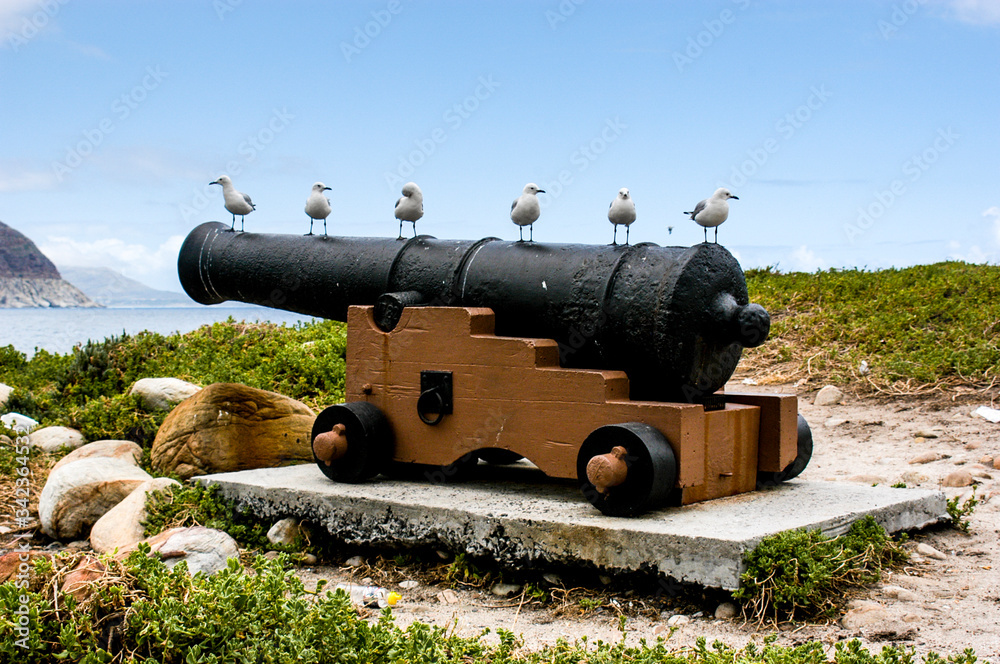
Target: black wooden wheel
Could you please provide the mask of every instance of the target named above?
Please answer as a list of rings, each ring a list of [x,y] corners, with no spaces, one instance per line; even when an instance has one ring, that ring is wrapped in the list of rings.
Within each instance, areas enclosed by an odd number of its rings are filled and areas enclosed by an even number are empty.
[[[577,473],[584,496],[603,513],[610,516],[633,516],[664,506],[675,483],[677,474],[676,458],[670,444],[660,431],[647,424],[632,422],[603,426],[592,432],[582,444],[578,454]],[[593,457],[610,453],[616,447],[623,447],[627,451],[622,459],[627,467],[627,474],[623,483],[609,488],[602,494],[590,481],[587,474],[587,467]]]
[[[813,440],[810,427],[804,417],[799,413],[797,420],[797,456],[785,469],[779,472],[758,472],[757,483],[758,489],[784,482],[797,477],[806,467],[811,459],[813,448]]]
[[[376,476],[392,459],[392,436],[390,427],[383,413],[375,406],[366,402],[348,402],[328,407],[317,416],[312,429],[312,440],[318,435],[333,430],[336,425],[343,425],[347,442],[347,450],[342,456],[328,463],[317,458],[314,448],[314,458],[321,471],[330,479],[338,482],[351,483],[362,482]]]

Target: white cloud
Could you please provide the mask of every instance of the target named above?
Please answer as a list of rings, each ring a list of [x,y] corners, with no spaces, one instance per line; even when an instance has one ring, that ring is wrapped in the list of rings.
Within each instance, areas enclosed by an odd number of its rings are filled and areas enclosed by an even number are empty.
[[[105,267],[110,268],[156,288],[167,288],[176,283],[176,260],[185,236],[177,235],[170,237],[155,249],[141,244],[130,244],[115,238],[97,240],[92,242],[78,241],[68,237],[50,237],[39,245],[39,249],[57,266],[94,267]]]
[[[982,25],[995,25],[1000,24],[1000,0],[948,0],[948,4],[951,11],[958,20],[971,24]]]
[[[0,192],[7,193],[48,189],[54,188],[56,184],[55,172],[32,170],[8,164],[9,165],[0,165]]]
[[[977,245],[973,245],[966,251],[952,250],[948,256],[948,260],[956,260],[974,264],[982,264],[992,262],[996,257],[984,251]]]
[[[812,272],[825,268],[827,264],[826,261],[818,256],[805,245],[802,245],[791,254],[791,271]]]
[[[987,217],[992,217],[993,233],[994,240],[1000,245],[1000,207],[994,206],[989,208],[982,213],[982,216]]]
[[[27,15],[38,8],[38,0],[4,0],[0,5],[0,35],[5,35],[10,32],[19,32],[23,27],[25,19],[30,20]]]

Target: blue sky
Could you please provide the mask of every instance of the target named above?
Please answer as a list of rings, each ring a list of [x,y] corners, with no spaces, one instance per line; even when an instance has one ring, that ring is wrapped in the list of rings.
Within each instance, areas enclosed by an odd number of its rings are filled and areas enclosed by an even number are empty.
[[[392,208],[403,182],[414,180],[425,192],[425,215],[416,228],[439,238],[517,237],[509,203],[533,180],[545,190],[535,241],[606,243],[612,238],[606,209],[620,187],[629,187],[639,212],[630,239],[685,246],[701,241],[703,230],[681,214],[723,184],[739,197],[718,237],[748,268],[775,264],[782,271],[910,265],[952,259],[997,263],[1000,251],[1000,0],[905,0],[642,2],[587,0],[440,2],[409,0],[354,2],[4,0],[0,5],[0,220],[28,234],[57,265],[108,266],[155,287],[177,290],[176,253],[188,230],[207,220],[229,221],[219,188],[207,184],[225,172],[258,206],[245,222],[248,232],[306,233],[304,202],[317,179],[332,187],[331,234],[395,235]]]

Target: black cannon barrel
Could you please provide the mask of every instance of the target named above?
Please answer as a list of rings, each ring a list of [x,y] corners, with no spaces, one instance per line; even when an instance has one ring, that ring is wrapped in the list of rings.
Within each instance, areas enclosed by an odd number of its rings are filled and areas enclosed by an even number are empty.
[[[560,344],[562,364],[569,367],[621,369],[629,375],[632,399],[697,401],[721,388],[734,372],[743,348],[763,344],[771,323],[765,309],[749,302],[743,272],[734,257],[719,244],[704,243],[689,247],[662,247],[649,243],[625,246],[506,242],[493,237],[480,240],[441,240],[422,235],[408,240],[242,233],[232,232],[223,224],[211,221],[194,229],[184,242],[177,261],[181,284],[192,299],[205,305],[234,300],[344,321],[349,305],[376,305],[376,317],[383,329],[391,329],[404,305],[489,306],[495,313],[497,335],[552,338]]]

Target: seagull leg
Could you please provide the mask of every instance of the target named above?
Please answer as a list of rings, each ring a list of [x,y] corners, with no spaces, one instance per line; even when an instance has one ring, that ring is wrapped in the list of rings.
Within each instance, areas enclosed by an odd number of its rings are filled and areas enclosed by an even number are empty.
[[[235,231],[235,213],[233,213],[232,220],[231,231]]]
[[[529,242],[533,242],[533,224],[529,224]]]
[[[306,234],[309,236],[313,235],[313,218],[310,217],[310,228],[308,233]]]
[[[402,227],[403,221],[404,220],[400,219],[399,224],[399,234],[397,240],[401,240],[403,239],[402,232]]]
[[[523,226],[519,226],[519,242],[523,242]]]
[[[717,245],[718,242],[717,237],[717,233],[718,227],[715,227],[715,235],[714,240]]]
[[[616,235],[617,237],[617,224],[614,224],[614,234],[613,239],[612,246],[617,246]]]
[[[328,236],[327,231],[327,227],[326,220],[324,217],[324,236]]]
[[[630,227],[628,226],[626,226],[626,243],[624,244],[628,245],[629,243],[629,233]]]
[[[707,243],[707,227],[703,227],[704,235],[704,242]]]
[[[413,227],[413,236],[416,237],[415,224],[417,222],[413,221],[412,223]]]

